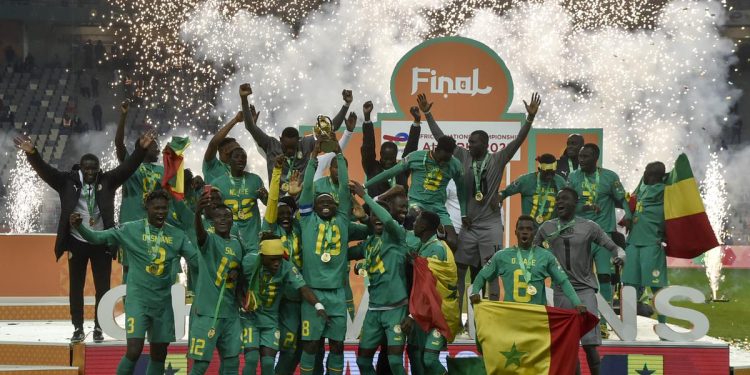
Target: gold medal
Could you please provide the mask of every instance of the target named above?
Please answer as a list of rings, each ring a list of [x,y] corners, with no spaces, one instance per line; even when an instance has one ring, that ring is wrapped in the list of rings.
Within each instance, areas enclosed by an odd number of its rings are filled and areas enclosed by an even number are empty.
[[[321,256],[321,261],[325,263],[327,263],[331,261],[331,257],[330,253],[323,253]]]
[[[544,218],[541,214],[536,216],[536,221],[538,224],[542,224],[544,222]]]
[[[209,339],[213,338],[215,335],[215,328],[211,327],[213,328],[210,328],[207,335]]]
[[[528,285],[526,289],[527,290],[527,294],[533,296],[537,294],[537,289],[532,285]]]
[[[288,182],[284,182],[281,186],[281,190],[284,192],[288,192],[290,188],[290,184]]]
[[[358,274],[362,277],[367,277],[368,275],[367,271],[364,269],[359,269]]]
[[[91,218],[90,217],[89,224],[92,228],[95,224],[95,219]]]
[[[477,192],[475,195],[475,200],[477,201],[481,201],[483,198],[483,193],[481,192]]]
[[[545,240],[542,244],[544,248],[549,248],[550,246],[549,242]]]

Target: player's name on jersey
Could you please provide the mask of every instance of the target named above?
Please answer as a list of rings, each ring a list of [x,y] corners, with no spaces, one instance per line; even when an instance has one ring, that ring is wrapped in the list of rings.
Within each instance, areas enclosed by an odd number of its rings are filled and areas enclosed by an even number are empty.
[[[152,242],[157,243],[155,242],[160,241],[162,243],[171,245],[173,242],[173,238],[174,237],[165,235],[159,236],[155,234],[151,234],[150,236],[145,234],[142,235],[142,240],[148,242]]]
[[[239,188],[230,188],[229,190],[229,194],[230,196],[245,195],[249,195],[250,193],[250,189],[248,188],[241,189]]]
[[[523,264],[527,266],[535,266],[537,261],[536,259],[528,260],[530,259],[523,259]],[[511,260],[511,264],[517,264],[517,260],[516,258],[512,258]]]
[[[225,253],[226,255],[237,256],[233,249],[230,247],[225,247]]]

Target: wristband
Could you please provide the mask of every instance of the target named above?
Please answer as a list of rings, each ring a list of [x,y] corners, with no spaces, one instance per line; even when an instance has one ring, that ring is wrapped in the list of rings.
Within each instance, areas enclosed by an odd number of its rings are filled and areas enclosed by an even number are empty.
[[[325,310],[325,308],[323,304],[319,302],[314,305],[314,306],[317,311]]]
[[[416,127],[420,127],[421,125],[421,121],[416,121],[414,122],[413,122],[412,126]]]

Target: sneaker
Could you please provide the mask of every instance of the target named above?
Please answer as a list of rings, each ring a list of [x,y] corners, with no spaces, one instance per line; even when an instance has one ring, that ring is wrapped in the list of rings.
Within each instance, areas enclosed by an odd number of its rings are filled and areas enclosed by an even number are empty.
[[[599,328],[600,326],[600,331],[602,339],[608,339],[609,337],[609,333],[608,328],[606,323],[600,323]]]
[[[101,343],[104,339],[103,333],[100,327],[96,327],[93,333],[93,339],[95,343]]]
[[[74,332],[73,336],[70,338],[71,343],[77,343],[82,342],[85,340],[85,336],[84,332],[82,328],[77,328]]]

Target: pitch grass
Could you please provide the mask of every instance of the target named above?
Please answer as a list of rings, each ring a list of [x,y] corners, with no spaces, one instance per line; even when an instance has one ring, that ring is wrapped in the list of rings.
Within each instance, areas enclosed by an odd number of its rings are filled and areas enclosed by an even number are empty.
[[[745,318],[750,310],[750,270],[740,269],[727,269],[722,272],[724,279],[719,288],[718,298],[727,298],[729,302],[710,302],[711,292],[704,269],[669,269],[669,279],[670,285],[679,285],[688,286],[700,290],[706,296],[707,304],[696,304],[685,301],[672,303],[677,306],[682,306],[699,311],[706,315],[709,321],[709,336],[718,337],[730,341],[746,341],[750,336],[750,326]],[[690,326],[687,322],[669,318],[667,322],[686,327]]]

